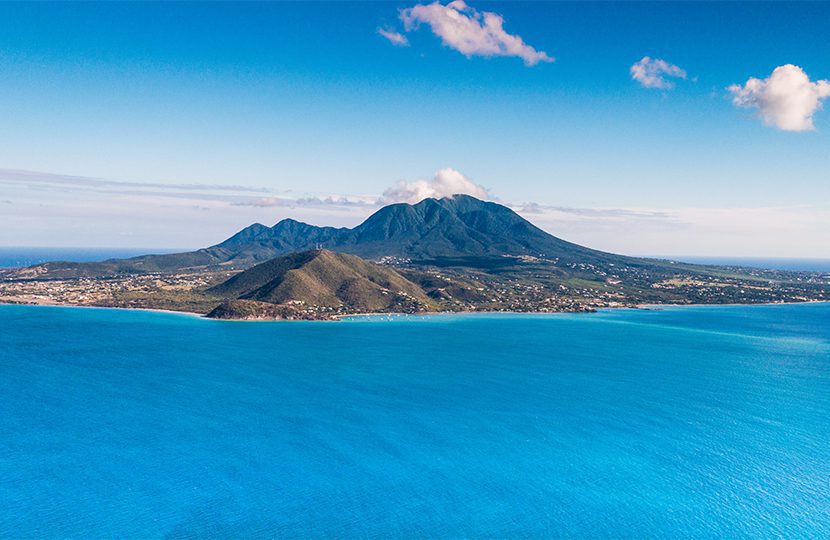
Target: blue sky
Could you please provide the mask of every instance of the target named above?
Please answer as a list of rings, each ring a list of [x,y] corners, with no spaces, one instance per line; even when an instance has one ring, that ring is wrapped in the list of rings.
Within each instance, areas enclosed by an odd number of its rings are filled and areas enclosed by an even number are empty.
[[[428,187],[438,171],[451,168],[554,234],[599,248],[634,254],[830,257],[830,112],[817,108],[809,118],[815,130],[788,130],[762,118],[763,106],[736,107],[729,85],[744,85],[751,76],[765,81],[778,66],[798,65],[814,85],[830,77],[829,3],[470,3],[464,15],[495,13],[504,18],[504,31],[556,60],[529,66],[517,56],[465,55],[446,43],[426,20],[407,31],[400,14],[418,2],[328,3],[0,4],[0,215],[0,245],[195,247],[215,243],[252,221],[272,223],[288,215],[320,224],[354,225],[389,198],[390,188],[423,180]],[[630,67],[645,56],[679,67],[687,77],[667,80],[674,88],[647,88],[631,78]],[[379,28],[405,35],[408,46],[396,46],[377,33]]]

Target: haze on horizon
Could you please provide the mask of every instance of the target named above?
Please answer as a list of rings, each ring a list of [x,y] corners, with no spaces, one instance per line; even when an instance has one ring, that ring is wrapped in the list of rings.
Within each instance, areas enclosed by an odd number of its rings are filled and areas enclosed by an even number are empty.
[[[825,36],[830,4],[816,3],[466,3],[456,2],[126,4],[0,4],[0,162],[0,246],[200,247],[217,243],[253,221],[271,225],[286,216],[319,225],[354,226],[384,204],[464,193],[506,204],[551,234],[594,248],[631,255],[778,257],[830,257],[830,116],[824,106],[830,95],[830,47]]]

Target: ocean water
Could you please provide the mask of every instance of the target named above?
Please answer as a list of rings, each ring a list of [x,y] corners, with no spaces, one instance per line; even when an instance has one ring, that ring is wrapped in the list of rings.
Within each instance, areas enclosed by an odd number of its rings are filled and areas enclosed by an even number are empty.
[[[51,261],[94,262],[114,258],[128,258],[152,253],[156,254],[188,251],[183,249],[116,248],[40,247],[0,247],[0,268],[14,268],[25,267]]]
[[[75,537],[606,537],[830,537],[830,304],[693,307],[542,316],[498,315],[366,318],[334,323],[221,322],[174,314],[100,309],[0,306],[0,537],[29,538]]]
[[[824,258],[789,258],[735,257],[693,257],[669,257],[670,259],[697,264],[738,266],[782,270],[811,272],[830,273],[830,259]]]

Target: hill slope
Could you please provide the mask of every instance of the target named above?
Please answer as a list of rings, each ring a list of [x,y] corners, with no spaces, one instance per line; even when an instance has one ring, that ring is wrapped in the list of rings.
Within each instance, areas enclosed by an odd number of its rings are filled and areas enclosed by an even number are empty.
[[[257,301],[281,305],[305,305],[324,312],[343,313],[370,312],[413,312],[429,310],[434,304],[419,287],[390,268],[369,263],[355,256],[323,250],[313,250],[282,256],[258,265],[234,276],[223,283],[208,290],[208,294],[229,299]]]

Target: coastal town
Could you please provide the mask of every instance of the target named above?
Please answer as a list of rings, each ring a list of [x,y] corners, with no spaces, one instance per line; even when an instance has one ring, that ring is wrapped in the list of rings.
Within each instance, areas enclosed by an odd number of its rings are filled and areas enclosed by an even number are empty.
[[[434,303],[428,306],[407,296],[406,292],[390,290],[383,294],[397,295],[394,313],[451,312],[531,312],[538,313],[589,312],[605,308],[635,307],[646,304],[786,303],[830,300],[830,275],[810,273],[737,268],[706,276],[676,268],[672,275],[655,273],[655,269],[572,263],[564,277],[555,261],[516,258],[508,264],[486,270],[455,266],[421,266],[408,260],[388,259],[383,262],[420,287]],[[231,271],[198,271],[55,279],[43,277],[35,269],[0,271],[0,303],[158,309],[190,312],[222,318],[332,320],[362,311],[344,302],[339,305],[318,305],[306,298],[294,298],[278,305],[252,300],[225,298],[211,293],[209,289],[236,274]]]

